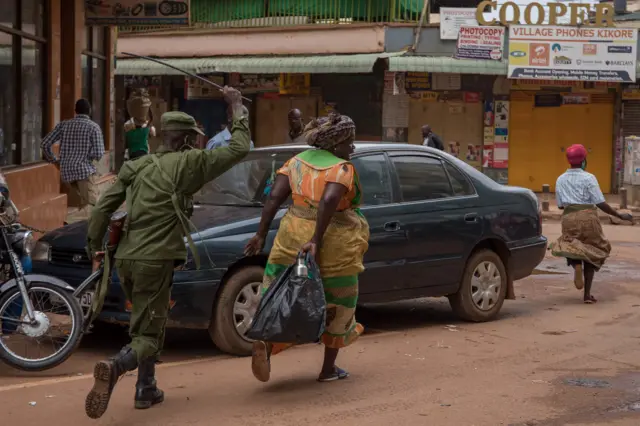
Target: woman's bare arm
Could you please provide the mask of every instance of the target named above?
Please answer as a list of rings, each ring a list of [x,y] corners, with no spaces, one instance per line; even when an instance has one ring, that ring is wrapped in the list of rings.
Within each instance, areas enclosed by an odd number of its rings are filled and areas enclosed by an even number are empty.
[[[278,174],[276,178],[268,198],[263,209],[260,224],[257,234],[263,237],[267,235],[270,226],[281,205],[284,203],[291,194],[291,190],[288,177],[284,175]]]

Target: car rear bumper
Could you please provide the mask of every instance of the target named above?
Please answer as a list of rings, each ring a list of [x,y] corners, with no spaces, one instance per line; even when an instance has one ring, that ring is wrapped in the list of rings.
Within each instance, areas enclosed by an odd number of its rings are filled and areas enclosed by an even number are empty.
[[[543,236],[538,237],[522,242],[522,244],[515,247],[510,248],[509,270],[512,278],[515,281],[527,277],[532,274],[533,270],[541,263],[544,258],[547,248],[547,238]]]

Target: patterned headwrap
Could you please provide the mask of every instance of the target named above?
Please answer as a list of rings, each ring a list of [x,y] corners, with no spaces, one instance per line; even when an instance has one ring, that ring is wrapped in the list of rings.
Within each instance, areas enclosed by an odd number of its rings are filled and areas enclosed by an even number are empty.
[[[327,150],[329,150],[342,143],[351,139],[355,138],[355,124],[351,118],[347,116],[335,113],[331,113],[328,117],[317,118],[308,123],[305,127],[303,135],[308,145]]]

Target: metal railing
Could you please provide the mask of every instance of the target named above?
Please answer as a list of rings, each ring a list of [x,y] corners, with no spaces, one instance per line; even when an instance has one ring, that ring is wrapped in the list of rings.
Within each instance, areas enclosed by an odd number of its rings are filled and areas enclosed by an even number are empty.
[[[238,28],[261,27],[279,27],[305,25],[313,25],[398,22],[414,23],[419,21],[423,6],[424,0],[191,0],[191,23],[190,27],[168,26],[119,26],[119,33],[135,33],[172,30],[189,30],[195,28]]]

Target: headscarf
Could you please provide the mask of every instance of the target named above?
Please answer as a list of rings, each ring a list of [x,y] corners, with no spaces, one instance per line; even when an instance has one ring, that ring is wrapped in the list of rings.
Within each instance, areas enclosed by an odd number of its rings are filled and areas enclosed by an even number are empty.
[[[568,161],[570,165],[575,166],[580,166],[587,157],[587,150],[583,145],[579,144],[574,144],[567,148],[566,152],[566,156]]]
[[[304,128],[303,136],[308,145],[327,150],[330,150],[340,144],[348,140],[355,138],[355,124],[350,117],[332,112],[328,117],[317,118],[308,123]]]

